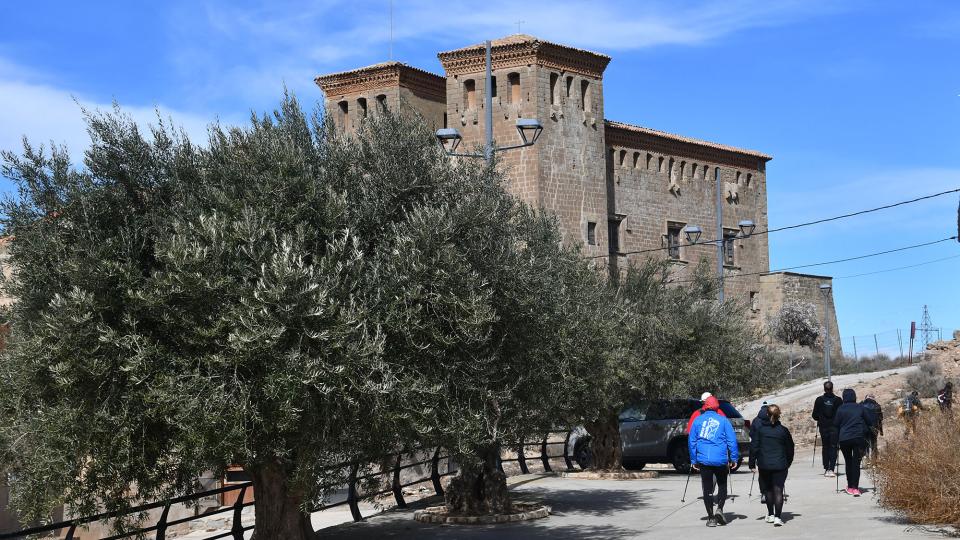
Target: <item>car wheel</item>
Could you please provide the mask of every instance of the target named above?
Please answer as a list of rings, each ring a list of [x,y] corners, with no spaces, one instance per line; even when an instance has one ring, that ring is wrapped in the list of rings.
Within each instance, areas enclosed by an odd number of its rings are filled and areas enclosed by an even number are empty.
[[[632,461],[628,461],[624,460],[623,465],[624,469],[631,470],[639,471],[645,468],[646,463],[642,462]]]
[[[581,469],[588,469],[592,464],[592,452],[589,439],[579,439],[575,445],[573,459],[578,464]]]
[[[681,444],[675,444],[670,456],[672,466],[678,472],[686,474],[690,471],[690,461],[689,452],[686,444],[679,443]]]

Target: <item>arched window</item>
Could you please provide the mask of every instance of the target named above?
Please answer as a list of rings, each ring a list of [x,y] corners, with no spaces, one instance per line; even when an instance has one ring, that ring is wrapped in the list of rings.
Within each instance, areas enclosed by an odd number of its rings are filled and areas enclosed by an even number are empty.
[[[691,180],[694,180],[696,176],[698,169],[698,164],[694,163],[693,163],[691,167]]]
[[[376,100],[379,108],[378,112],[383,112],[388,110],[387,103],[387,97],[384,93],[376,96]]]
[[[510,88],[509,100],[511,104],[519,104],[521,100],[520,74],[515,72],[508,74],[508,81]]]
[[[559,77],[559,74],[555,73],[550,73],[550,103],[551,105],[555,104],[559,101],[557,93],[558,91],[557,85]]]
[[[625,159],[627,152],[626,150],[620,150],[619,157],[619,167],[623,167],[625,160]]]
[[[686,169],[686,163],[685,161],[681,161],[679,173],[679,178],[681,181],[684,177]]]
[[[735,182],[738,186],[740,184],[741,178],[741,172],[737,170],[735,178]]]
[[[349,103],[345,100],[338,102],[342,126],[347,127],[349,126]]]
[[[705,181],[708,171],[708,165],[704,165],[703,168],[702,173],[702,177]]]
[[[464,104],[468,110],[476,108],[476,85],[475,81],[471,79],[468,79],[463,82],[464,88]]]
[[[565,82],[565,96],[570,99],[571,95],[573,82],[574,79],[573,76],[567,76]]]
[[[668,177],[671,182],[675,181],[674,180],[674,168],[675,160],[671,157],[669,161],[668,173]]]
[[[650,169],[652,157],[652,154],[648,153],[646,155],[646,169]]]
[[[362,97],[357,99],[358,109],[360,118],[365,118],[367,115],[367,99]]]
[[[661,155],[659,158],[658,156],[658,161],[657,172],[663,172],[663,165],[664,159]]]
[[[639,168],[640,164],[640,153],[638,152],[634,152],[633,157],[633,168],[635,169]]]
[[[748,187],[750,187],[752,183],[752,174],[748,173],[746,176],[745,186]]]

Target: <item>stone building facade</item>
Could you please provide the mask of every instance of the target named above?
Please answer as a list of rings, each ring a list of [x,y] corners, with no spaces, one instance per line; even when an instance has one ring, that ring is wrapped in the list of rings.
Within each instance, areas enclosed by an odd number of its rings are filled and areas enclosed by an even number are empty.
[[[785,272],[775,272],[760,276],[760,294],[764,301],[752,307],[752,311],[759,321],[765,323],[775,318],[783,306],[790,303],[806,303],[815,306],[818,321],[822,329],[824,319],[828,321],[831,344],[831,353],[835,359],[843,354],[832,291],[825,298],[820,289],[821,284],[832,285],[832,277]]]
[[[509,180],[508,189],[522,200],[557,214],[566,241],[581,243],[585,255],[616,271],[646,256],[669,258],[681,282],[704,257],[715,269],[718,252],[715,242],[688,246],[682,229],[689,224],[702,228],[701,242],[725,238],[725,290],[728,297],[737,297],[750,304],[757,316],[768,303],[762,275],[770,270],[767,235],[735,238],[740,220],[752,220],[759,232],[768,229],[766,165],[773,157],[761,152],[710,142],[605,119],[603,75],[611,57],[519,34],[491,42],[493,129],[496,144],[504,146],[520,143],[515,127],[517,118],[537,118],[545,129],[534,146],[499,154]],[[326,108],[343,128],[351,131],[376,99],[390,109],[404,102],[418,109],[433,128],[450,127],[460,130],[463,148],[472,149],[483,145],[485,125],[485,46],[479,44],[437,54],[446,76],[436,75],[396,62],[317,77],[316,82],[324,92]],[[722,189],[722,230],[717,230],[715,175],[719,172]]]

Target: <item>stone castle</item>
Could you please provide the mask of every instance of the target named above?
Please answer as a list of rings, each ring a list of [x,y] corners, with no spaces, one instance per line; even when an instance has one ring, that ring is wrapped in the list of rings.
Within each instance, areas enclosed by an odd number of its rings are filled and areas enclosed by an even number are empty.
[[[687,245],[683,227],[696,224],[702,231],[701,242],[724,238],[725,289],[727,296],[741,298],[761,324],[777,313],[784,302],[799,300],[814,303],[822,321],[826,309],[834,344],[840,343],[832,295],[825,305],[817,287],[831,278],[791,273],[770,273],[767,234],[737,238],[740,220],[754,221],[757,232],[768,229],[766,165],[773,157],[761,152],[707,141],[605,119],[603,75],[611,57],[519,34],[492,41],[492,87],[485,89],[485,47],[481,44],[438,53],[445,77],[398,62],[389,62],[315,78],[325,95],[325,107],[342,130],[355,130],[366,116],[381,108],[413,107],[434,128],[458,128],[468,149],[484,143],[485,92],[492,96],[495,140],[502,146],[519,143],[515,126],[518,118],[534,118],[544,126],[536,145],[499,154],[509,179],[508,189],[522,200],[557,214],[566,241],[581,243],[584,254],[615,270],[643,257],[666,257],[674,266],[676,280],[682,280],[703,257],[717,265],[717,244]],[[722,231],[716,225],[716,175],[722,183]]]

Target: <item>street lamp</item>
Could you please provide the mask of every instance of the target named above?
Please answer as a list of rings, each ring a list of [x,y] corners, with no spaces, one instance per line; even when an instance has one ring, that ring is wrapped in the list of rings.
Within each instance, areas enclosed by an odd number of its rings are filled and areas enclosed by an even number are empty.
[[[688,225],[684,227],[684,231],[688,244],[693,245],[697,244],[702,234],[702,231],[700,227],[695,225]]]
[[[824,327],[825,331],[824,344],[824,362],[828,380],[832,380],[830,357],[830,337],[828,311],[828,305],[827,303],[830,296],[832,287],[829,283],[824,283],[819,286],[820,291],[824,298]]]
[[[738,226],[741,232],[741,238],[749,238],[753,233],[756,227],[755,223],[751,220],[742,220],[738,222]]]
[[[495,152],[503,151],[531,146],[536,142],[543,130],[541,123],[536,119],[520,118],[516,121],[516,127],[523,144],[499,147],[494,147],[493,133],[492,78],[491,55],[491,43],[488,39],[485,43],[486,52],[485,105],[485,144],[483,153],[456,153],[456,149],[462,140],[462,136],[456,128],[445,128],[437,130],[436,135],[438,143],[447,155],[465,157],[483,158],[490,162]]]

